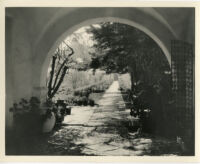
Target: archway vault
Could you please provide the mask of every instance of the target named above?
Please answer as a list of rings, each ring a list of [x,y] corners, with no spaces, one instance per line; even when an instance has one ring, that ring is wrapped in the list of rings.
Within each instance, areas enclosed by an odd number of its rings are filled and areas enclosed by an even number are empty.
[[[40,89],[40,96],[46,94],[45,85],[46,87],[46,79],[47,71],[49,64],[50,60],[50,56],[54,53],[57,47],[67,36],[71,34],[78,29],[82,27],[97,23],[109,21],[121,23],[129,25],[134,27],[142,31],[152,38],[160,47],[164,53],[170,65],[171,65],[170,43],[172,39],[177,39],[176,35],[171,27],[165,22],[161,16],[158,17],[157,13],[152,12],[144,10],[145,9],[140,10],[137,8],[128,8],[126,9],[122,8],[118,8],[110,10],[105,8],[94,10],[94,8],[87,9],[89,10],[84,9],[80,9],[74,10],[70,13],[64,14],[62,13],[60,17],[58,16],[49,24],[47,26],[41,35],[37,42],[34,54],[34,60],[33,64],[41,67],[40,69],[33,67],[33,71],[36,72],[39,79],[33,80],[34,86],[38,86],[44,89]],[[41,70],[38,73],[37,70]]]

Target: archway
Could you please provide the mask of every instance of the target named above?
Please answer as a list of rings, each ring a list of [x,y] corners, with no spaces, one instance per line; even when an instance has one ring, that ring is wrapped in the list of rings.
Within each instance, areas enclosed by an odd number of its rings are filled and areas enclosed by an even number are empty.
[[[84,26],[102,22],[110,22],[108,21],[116,22],[129,25],[134,27],[142,31],[152,38],[159,46],[162,50],[164,53],[166,58],[169,63],[170,66],[171,64],[171,58],[169,45],[162,37],[161,39],[149,29],[143,25],[137,23],[127,19],[115,17],[102,17],[104,18],[99,18],[91,19],[84,21],[76,25],[75,25],[64,31],[63,32],[60,36],[58,36],[49,50],[42,64],[41,73],[39,76],[40,78],[39,82],[41,83],[36,86],[38,86],[39,85],[41,89],[41,93],[39,93],[42,98],[46,93],[45,87],[46,83],[46,79],[45,78],[47,73],[47,69],[49,65],[50,57],[55,51],[56,47],[60,44],[62,40],[75,31],[80,28]],[[167,36],[174,35],[172,34],[168,34]],[[174,36],[173,36],[174,38],[176,37]],[[169,38],[168,41],[169,43]]]
[[[30,50],[29,54],[30,60],[28,57],[30,63],[24,65],[22,68],[15,71],[22,70],[21,74],[30,75],[30,83],[24,86],[24,93],[27,93],[26,87],[30,90],[30,97],[32,90],[32,94],[37,96],[45,94],[46,90],[45,79],[47,70],[47,66],[45,63],[49,64],[49,57],[61,40],[68,35],[77,29],[81,26],[87,25],[104,21],[112,21],[127,24],[137,28],[145,33],[153,39],[160,47],[163,51],[170,65],[170,58],[171,40],[177,39],[184,40],[179,32],[179,28],[177,27],[183,26],[185,21],[176,26],[174,23],[170,22],[170,15],[165,19],[169,20],[169,23],[158,13],[152,8],[104,8],[71,8],[66,12],[64,8],[58,9],[53,17],[48,17],[46,23],[38,23],[37,30],[32,30],[30,27],[30,31],[34,31],[31,35],[37,34],[35,38],[27,39],[31,36],[23,34],[24,42],[29,41],[31,46],[28,50]],[[17,77],[18,81],[16,83],[17,85],[19,81],[25,80],[25,76],[21,79]],[[23,69],[26,70],[26,66],[32,66],[27,71],[23,71]],[[174,32],[175,30],[179,36],[179,39]],[[177,51],[172,49],[172,54]],[[43,21],[45,18],[40,18],[42,19],[38,21]],[[26,34],[30,34],[28,30]],[[16,89],[20,90],[20,86]],[[24,60],[24,57],[19,58]],[[18,66],[19,64],[13,63]],[[26,54],[26,51],[23,52]],[[172,26],[171,28],[169,24]],[[17,96],[20,97],[21,95]]]
[[[66,12],[63,8],[58,12],[46,26],[42,32],[35,45],[34,53],[32,70],[35,76],[36,77],[40,77],[32,80],[33,88],[33,95],[39,96],[45,94],[45,79],[40,79],[46,75],[48,61],[49,63],[48,57],[53,51],[62,39],[71,33],[75,30],[82,26],[91,24],[103,21],[113,21],[130,25],[139,29],[144,32],[157,42],[165,54],[170,65],[170,59],[171,57],[170,52],[171,40],[177,39],[176,34],[164,18],[152,8],[90,8],[72,8],[74,10]]]
[[[103,119],[104,121],[98,122],[99,118],[98,116],[92,115],[93,118],[93,116],[97,119],[93,121],[91,120],[87,120],[87,125],[91,126],[96,124],[97,123],[105,125],[111,125],[107,122],[113,122],[112,123],[113,125],[111,126],[116,126],[115,121],[110,121],[116,118],[117,118],[121,120],[120,114],[125,115],[122,111],[120,112],[115,113],[114,110],[115,112],[118,108],[118,106],[113,104],[113,102],[123,102],[123,99],[120,99],[120,92],[118,92],[119,90],[119,84],[116,79],[115,81],[111,86],[108,91],[104,98],[100,99],[101,104],[100,102],[98,105],[102,107],[103,111],[102,109],[101,114],[103,115],[105,114],[105,120]],[[73,125],[71,126],[78,125],[84,126],[86,125],[82,122],[86,122],[85,121],[81,122],[85,118],[84,114],[87,113],[82,108],[82,104],[85,104],[83,103],[82,102],[80,106],[75,99],[72,106],[78,104],[79,107],[77,108],[71,107],[73,108],[71,117],[69,116],[66,117],[64,124],[68,126]],[[62,97],[60,98],[62,101],[64,100],[68,106],[71,102],[67,100],[69,99],[66,97]],[[117,33],[115,29],[117,29],[117,26],[114,26],[114,30],[112,29],[111,31],[113,31]],[[113,35],[112,34],[111,32],[105,36],[105,38],[111,38],[106,36],[111,35]],[[105,22],[105,24],[108,23],[115,24],[115,22]],[[123,30],[125,31],[124,36],[126,36],[126,32],[129,30]],[[85,51],[81,51],[82,53],[79,53],[84,57],[83,52]],[[65,38],[65,43],[67,44],[69,43]],[[112,39],[109,39],[108,42],[112,42]],[[108,118],[108,113],[110,113],[109,116],[110,119],[107,119],[106,118]],[[79,92],[81,93],[80,96],[84,95],[82,93],[84,92]],[[129,37],[130,40],[135,37]],[[97,111],[99,110],[100,112],[101,108],[98,108]],[[132,26],[129,26],[129,28],[133,28],[134,29]],[[67,77],[70,77],[70,74],[68,74]],[[164,55],[160,56],[164,58]],[[66,96],[68,92],[65,92]],[[130,58],[126,58],[130,60],[131,56]],[[73,94],[76,96],[77,96],[77,94]],[[124,93],[126,92],[124,89]],[[127,25],[122,24],[125,26]],[[130,31],[129,36],[131,33]],[[140,46],[143,47],[144,49],[144,46]],[[80,79],[79,79],[80,81],[82,80]],[[81,87],[81,86],[82,85],[78,86]],[[129,112],[127,111],[126,111],[127,113]],[[119,34],[117,37],[118,38]],[[155,58],[150,58],[153,59]],[[80,98],[79,101],[80,103]],[[89,108],[91,107],[86,107]],[[124,108],[119,108],[122,109]],[[113,109],[113,113],[112,111]],[[74,115],[74,119],[73,117]]]

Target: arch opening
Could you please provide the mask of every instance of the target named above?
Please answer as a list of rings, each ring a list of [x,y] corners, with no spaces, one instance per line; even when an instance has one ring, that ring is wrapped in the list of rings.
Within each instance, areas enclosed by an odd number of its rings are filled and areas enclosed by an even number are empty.
[[[115,22],[128,25],[133,27],[134,28],[138,29],[143,32],[147,35],[154,40],[161,49],[167,60],[169,64],[170,67],[171,65],[171,56],[169,50],[169,48],[153,33],[147,28],[146,27],[139,24],[130,20],[125,19],[121,18],[111,17],[103,17],[105,18],[100,18],[90,19],[86,21],[84,21],[78,24],[63,32],[61,36],[59,36],[51,47],[42,66],[42,70],[40,76],[40,86],[44,88],[44,87],[46,84],[46,78],[43,77],[46,77],[47,73],[48,65],[49,67],[50,58],[55,51],[58,46],[64,39],[75,31],[79,29],[84,26],[92,25],[93,24],[97,24],[101,22]],[[40,93],[41,97],[42,97],[44,93]]]
[[[113,22],[107,22],[111,24],[109,25],[113,24],[120,25],[125,27],[130,30],[130,29],[134,29],[133,31],[137,31],[140,32],[136,35],[142,35],[143,37],[145,36],[151,40],[153,41],[148,43],[156,43],[154,44],[158,47],[156,49],[159,49],[163,52],[159,54],[162,55],[163,55],[162,57],[162,58],[167,58],[164,55],[164,53],[163,51],[155,41],[156,40],[154,40],[142,31],[137,29],[137,28],[134,27],[126,24]],[[74,32],[70,35],[67,35],[67,38],[63,39],[66,40],[64,41],[62,40],[62,43],[63,41],[66,45],[65,41],[66,41],[68,37],[69,37],[75,33],[78,33],[76,32],[81,30],[79,29],[89,28],[89,26],[98,25],[100,28],[100,24],[104,24],[101,22],[100,23],[98,22],[95,24],[93,24],[88,26],[88,23],[87,26],[83,26],[77,30],[73,31]],[[60,42],[59,43],[58,41],[60,38],[57,41],[57,43],[60,45],[57,47],[56,47],[58,52],[58,48],[59,46],[59,49],[62,49],[63,45],[62,47],[62,44],[59,44]],[[50,53],[54,53],[55,55],[55,49],[54,47],[53,47],[50,52],[49,52],[52,57],[52,54]],[[134,40],[136,38],[129,38],[130,40]],[[144,42],[142,42],[138,44],[142,44],[143,46]],[[134,60],[131,58],[129,59],[127,60]],[[48,63],[48,67],[52,67],[49,65]],[[166,63],[168,62],[167,59],[166,59]],[[128,68],[129,69],[129,73],[130,73],[130,69]],[[84,32],[88,34],[86,31]],[[69,48],[68,44],[67,47],[68,48]],[[61,38],[64,37],[62,36],[61,36]],[[151,47],[147,47],[150,48],[151,50]],[[55,45],[57,46],[57,45],[56,43]],[[72,49],[74,48],[72,47],[71,47]],[[156,52],[155,50],[154,54]],[[126,36],[126,31],[125,34]],[[128,31],[130,32],[132,32],[130,31]],[[155,48],[155,46],[153,47]],[[123,67],[122,69],[124,69]],[[127,28],[128,27],[130,28]],[[124,33],[123,34],[124,36]],[[127,64],[128,66],[128,63]],[[46,74],[47,76],[47,73]]]
[[[122,57],[127,58],[127,61],[132,61],[127,63],[124,63],[128,65],[127,71],[123,72],[119,72],[119,69],[113,68],[113,66],[111,72],[108,72],[108,74],[115,73],[110,79],[106,79],[104,75],[103,78],[102,82],[103,81],[104,83],[108,81],[108,84],[103,90],[104,95],[96,102],[92,99],[90,99],[90,95],[97,92],[94,88],[98,87],[96,85],[100,86],[100,80],[95,83],[89,83],[89,85],[77,86],[79,87],[76,86],[68,92],[69,89],[73,87],[73,86],[77,81],[81,81],[81,79],[76,77],[75,81],[72,81],[72,85],[66,84],[70,86],[65,90],[61,89],[60,91],[62,91],[66,97],[62,97],[62,93],[57,95],[55,100],[54,98],[54,101],[53,99],[54,94],[51,98],[48,94],[48,98],[49,96],[53,102],[57,103],[61,101],[72,107],[74,109],[71,111],[79,111],[79,113],[76,112],[72,114],[77,116],[79,117],[75,120],[71,122],[70,117],[66,117],[66,121],[70,121],[70,124],[78,124],[76,121],[82,120],[80,114],[82,109],[83,110],[84,110],[82,106],[89,106],[89,102],[94,101],[92,106],[98,102],[99,102],[100,106],[105,106],[105,109],[107,109],[105,105],[107,103],[111,106],[113,111],[115,107],[117,108],[113,102],[118,100],[124,102],[126,98],[122,98],[121,93],[130,94],[131,94],[131,97],[137,96],[133,101],[130,97],[125,101],[128,101],[133,107],[130,108],[131,110],[130,114],[136,117],[136,116],[141,117],[141,111],[145,111],[148,116],[154,107],[154,114],[152,114],[152,120],[160,120],[157,118],[162,117],[163,117],[163,112],[162,107],[161,100],[158,95],[161,93],[157,94],[157,88],[153,88],[157,86],[159,91],[160,87],[157,83],[160,77],[155,77],[156,81],[156,85],[151,81],[147,81],[150,79],[146,78],[145,80],[144,76],[147,76],[147,74],[153,77],[152,71],[151,67],[147,68],[152,72],[147,72],[147,69],[142,72],[138,72],[140,71],[137,66],[134,65],[133,59],[137,60],[139,66],[142,62],[138,59],[140,59],[146,56],[146,57],[151,54],[149,53],[148,53],[143,56],[139,58],[134,56],[132,53],[131,55],[135,57],[128,56],[130,57],[129,59],[127,55]],[[161,49],[153,39],[145,34],[144,33],[144,32],[126,24],[111,22],[103,22],[102,24],[98,22],[98,24],[95,24],[101,26],[100,30],[101,28],[102,30],[104,24],[108,23],[108,27],[116,24],[117,25],[123,27],[125,26],[128,29],[134,29],[133,31],[137,31],[139,36],[147,36],[147,38],[143,37],[138,37],[136,40],[139,42],[135,42],[137,47],[141,44],[140,48],[144,46],[143,44],[145,43],[149,43],[151,45],[146,47],[150,49],[152,45],[155,46],[151,49],[155,48],[160,51],[161,53],[156,54],[163,55],[161,58],[165,58],[166,63],[168,62]],[[72,52],[76,52],[73,47],[67,44],[66,41],[68,39],[63,39],[65,40],[61,43],[65,42],[67,48],[66,50],[70,49],[69,55]],[[60,47],[63,48],[63,44],[59,44],[59,48],[55,51],[56,50],[53,50],[54,56],[59,52]],[[69,78],[70,72],[75,73],[69,70],[74,70],[74,68],[67,65],[67,69],[70,71],[66,74]],[[118,35],[119,33],[115,33],[115,31],[111,34],[111,30],[106,34],[110,35],[115,34]],[[152,42],[140,42],[141,38],[145,40],[146,39]],[[138,80],[136,77],[137,72],[141,73],[143,76],[139,75]],[[92,75],[91,72],[85,72],[87,73],[83,76]],[[153,59],[150,60],[152,61],[157,58],[152,58],[153,56],[148,57]],[[92,69],[96,69],[101,68],[101,66],[96,67]],[[94,110],[89,107],[87,107],[88,109],[86,110]],[[91,78],[87,81],[91,82],[93,78]],[[107,55],[107,56],[111,56],[110,51]],[[77,65],[81,63],[82,62],[77,62],[79,63],[74,63]],[[154,64],[154,68],[159,66]],[[120,74],[125,74],[125,76],[123,76],[119,75]],[[134,43],[132,42],[128,44],[132,45]],[[115,53],[111,58],[117,55]],[[48,66],[51,67],[53,62]],[[104,74],[107,73],[104,69]],[[141,50],[143,49],[137,49],[137,51]],[[157,52],[155,50],[150,52]],[[116,76],[116,73],[120,73],[119,74]],[[128,106],[127,108],[123,108],[125,109],[129,109]],[[129,79],[128,84],[127,83],[128,78]],[[140,92],[141,92],[142,93],[139,97]],[[67,124],[69,123],[67,122],[63,122]],[[145,51],[144,52],[144,53],[148,51],[149,50]],[[139,56],[143,55],[141,53]],[[91,25],[94,27],[94,24]],[[118,44],[118,41],[115,42]],[[84,51],[81,51],[80,54]],[[148,82],[152,82],[153,83],[148,83]],[[157,116],[158,114],[160,116],[158,117]],[[71,43],[73,39],[74,38],[72,38]],[[169,67],[169,63],[168,63],[168,67]],[[158,72],[154,72],[155,74]],[[161,74],[157,74],[158,76]],[[64,82],[68,82],[67,80]],[[123,31],[127,32],[126,30]],[[124,69],[123,65],[122,68]],[[158,122],[154,123],[157,124]],[[150,128],[149,126],[147,129]],[[156,57],[159,58],[159,56]],[[65,59],[62,60],[65,61]],[[53,70],[52,67],[51,70]],[[80,74],[79,77],[81,77]],[[120,53],[119,56],[121,55]],[[107,61],[102,61],[105,62]],[[110,64],[109,62],[108,65]],[[78,101],[77,99],[78,96]],[[160,107],[155,107],[158,106]],[[152,125],[151,128],[153,127]]]

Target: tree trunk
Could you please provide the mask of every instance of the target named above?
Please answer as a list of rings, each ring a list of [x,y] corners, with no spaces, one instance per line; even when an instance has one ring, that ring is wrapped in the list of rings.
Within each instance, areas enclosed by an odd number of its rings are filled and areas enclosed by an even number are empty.
[[[66,72],[68,68],[68,67],[65,66],[63,69],[63,71],[59,80],[58,83],[53,90],[53,91],[49,97],[49,99],[53,98],[56,93],[58,90],[64,79]]]
[[[60,67],[56,75],[56,76],[53,87],[51,88],[54,89],[57,83],[57,81],[61,71],[68,60],[67,58],[66,58]]]
[[[56,72],[54,83],[52,87],[52,85],[55,69],[55,64],[57,57],[61,56],[60,55],[56,56],[53,56],[52,62],[50,75],[50,79],[48,85],[48,92],[47,97],[50,101],[52,99],[58,90],[60,86],[64,79],[66,72],[68,68],[68,67],[64,65],[68,62],[69,57],[74,54],[74,50],[64,42],[68,47],[71,51],[71,52],[65,59],[59,68],[57,74]],[[60,50],[58,47],[58,54]],[[58,79],[59,77],[60,75],[60,79]],[[58,60],[60,60],[59,58]]]
[[[57,57],[55,56],[53,56],[52,61],[51,70],[50,75],[50,79],[48,85],[48,97],[52,96],[51,95],[52,89],[52,83],[54,74],[55,66],[55,62]]]

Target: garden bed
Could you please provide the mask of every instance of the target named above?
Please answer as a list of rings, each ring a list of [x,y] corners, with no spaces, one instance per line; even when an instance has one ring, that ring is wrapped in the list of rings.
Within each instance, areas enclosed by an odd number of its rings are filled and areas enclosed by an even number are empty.
[[[108,88],[112,82],[113,81],[108,81],[106,82],[102,82],[90,85],[76,89],[73,93],[66,95],[65,96],[63,99],[68,105],[73,106],[92,106],[96,105],[98,101],[102,96],[106,89],[108,89]]]

